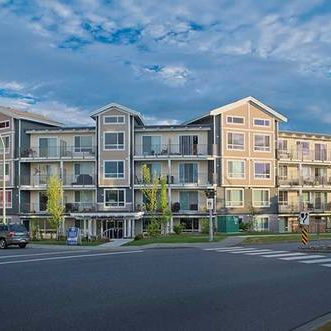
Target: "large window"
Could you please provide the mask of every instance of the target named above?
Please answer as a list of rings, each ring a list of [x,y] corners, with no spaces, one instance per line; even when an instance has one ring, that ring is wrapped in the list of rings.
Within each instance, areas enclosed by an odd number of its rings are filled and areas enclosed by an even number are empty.
[[[227,144],[227,148],[231,150],[244,150],[244,134],[242,133],[235,133],[229,132],[227,136],[228,138]]]
[[[124,148],[124,132],[106,132],[104,135],[104,149],[107,150],[123,150]]]
[[[298,141],[296,142],[297,150],[299,155],[297,156],[301,157],[304,156],[308,156],[310,153],[310,149],[309,151],[310,145],[309,147],[309,142],[303,141]]]
[[[242,189],[226,189],[226,207],[243,207],[244,205],[244,190]]]
[[[180,183],[197,183],[198,181],[198,164],[196,163],[183,163],[179,164],[179,179]]]
[[[124,177],[124,161],[105,161],[104,164],[104,178],[108,178],[123,179]]]
[[[288,141],[283,139],[279,139],[281,140],[278,140],[278,149],[281,151],[287,151],[288,147]]]
[[[258,134],[254,135],[254,150],[257,151],[270,151],[271,147],[270,140],[270,136],[268,135],[263,135]]]
[[[179,139],[179,153],[183,155],[197,155],[198,153],[198,136],[196,135],[186,135],[184,136],[180,136]],[[177,149],[171,148],[175,150]]]
[[[58,150],[57,138],[39,138],[39,156],[42,157],[54,157],[58,156],[59,148]]]
[[[278,201],[279,205],[286,206],[288,203],[288,192],[286,191],[279,191]]]
[[[75,136],[74,139],[74,148],[75,152],[92,152],[92,147],[93,142],[92,140],[92,136]]]
[[[260,217],[256,217],[254,221],[254,230],[257,231],[268,231],[269,227],[269,219],[270,218],[266,217],[258,216]]]
[[[10,190],[6,190],[6,208],[12,208],[12,191]],[[3,191],[0,191],[0,207],[3,208]]]
[[[121,115],[112,115],[110,116],[106,116],[102,117],[104,118],[104,124],[124,124],[125,122],[125,116]]]
[[[8,182],[9,178],[9,163],[6,163],[5,166],[5,178]],[[3,166],[1,162],[0,167],[0,177],[2,180],[3,176]]]
[[[322,161],[326,161],[327,159],[327,145],[325,144],[320,144],[316,143],[315,146],[315,160]]]
[[[8,136],[3,136],[3,140],[5,147],[5,153],[9,153],[10,141],[10,137]],[[1,142],[0,145],[0,152],[2,153],[3,148]]]
[[[270,120],[268,119],[264,119],[254,118],[254,126],[266,127],[270,127]]]
[[[199,202],[198,199],[198,192],[194,191],[195,192],[189,191],[181,191],[180,194],[180,210],[197,211],[198,209]]]
[[[93,201],[93,192],[91,191],[75,191],[75,203],[86,204],[91,204]]]
[[[227,123],[230,124],[244,124],[244,117],[236,116],[227,116],[226,119],[227,119]]]
[[[161,152],[161,136],[143,136],[142,139],[142,149],[143,155],[151,155],[160,154]]]
[[[1,121],[0,124],[0,129],[2,129],[9,128],[10,124],[10,122],[8,121]]]
[[[282,180],[287,180],[288,176],[288,166],[286,165],[279,165],[279,179]]]
[[[254,177],[257,179],[270,179],[271,177],[271,167],[270,163],[264,162],[255,162],[254,167]]]
[[[115,190],[105,190],[105,198],[104,202],[106,207],[124,207],[125,205],[125,190],[121,189],[117,190],[113,189]]]
[[[253,192],[253,207],[269,207],[270,205],[270,193],[268,189],[254,189]]]
[[[231,178],[236,178],[241,179],[245,178],[245,161],[241,160],[229,160],[228,163],[228,177]]]

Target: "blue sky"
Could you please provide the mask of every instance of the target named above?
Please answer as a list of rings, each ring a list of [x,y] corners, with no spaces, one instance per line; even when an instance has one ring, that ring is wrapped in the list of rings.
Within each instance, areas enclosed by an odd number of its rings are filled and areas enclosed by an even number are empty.
[[[231,0],[180,1],[82,0],[63,1],[55,0],[0,0],[0,104],[39,112],[68,124],[93,124],[87,115],[99,107],[111,102],[117,102],[141,112],[149,123],[171,124],[183,121],[232,101],[251,95],[289,117],[289,122],[281,128],[304,131],[331,132],[331,2],[326,0],[293,0],[289,1]]]

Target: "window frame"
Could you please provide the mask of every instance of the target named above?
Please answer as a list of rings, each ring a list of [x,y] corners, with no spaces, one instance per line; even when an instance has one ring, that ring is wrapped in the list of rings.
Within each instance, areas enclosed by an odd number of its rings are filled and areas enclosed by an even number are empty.
[[[241,180],[246,179],[246,162],[245,160],[237,159],[228,159],[227,162],[227,176],[228,178]],[[230,175],[229,168],[229,163],[231,162],[239,162],[243,163],[244,167],[243,168],[243,177],[234,177]]]
[[[5,121],[0,121],[0,130],[4,130],[10,128],[10,120],[3,120]],[[5,125],[4,127],[1,127],[2,122],[3,123],[8,123],[8,126]]]
[[[103,163],[103,179],[110,180],[124,180],[126,176],[125,175],[125,160],[104,160]],[[122,162],[123,164],[123,177],[106,177],[106,163],[108,162],[118,162],[116,163]],[[118,169],[118,164],[117,166],[117,171]],[[118,171],[117,174],[119,174]]]
[[[261,180],[271,180],[272,178],[272,171],[271,162],[269,161],[254,161],[254,179]],[[269,177],[256,177],[256,164],[259,164],[257,163],[264,164],[269,164],[269,171],[270,169]]]
[[[74,148],[74,152],[76,153],[93,152],[93,135],[75,135],[73,138],[74,143],[73,144]],[[85,147],[84,145],[82,148],[81,144],[81,137],[90,137],[91,139],[91,145],[90,147],[88,146]],[[80,147],[76,146],[76,138],[79,138],[80,142]],[[83,149],[81,148],[85,149],[87,150],[82,150]],[[88,150],[89,149],[91,150]]]
[[[270,199],[270,189],[264,188],[254,188],[256,189],[252,189],[252,203],[253,207],[260,208],[269,208],[271,204]],[[256,192],[257,191],[263,191],[268,192],[268,200],[266,201],[258,201],[261,202],[267,202],[267,204],[256,204],[256,201],[254,199],[254,192]]]
[[[244,116],[228,115],[226,117],[226,124],[235,125],[245,125],[245,118]],[[235,123],[233,122],[233,118],[243,119],[242,120],[244,121],[241,123]],[[229,121],[230,117],[232,120],[232,122]]]
[[[104,115],[103,118],[103,124],[106,125],[124,125],[126,120],[125,117],[125,115]],[[115,122],[107,122],[106,119],[108,118],[117,118],[117,121]],[[123,118],[123,122],[119,122],[118,119],[119,118]]]
[[[12,204],[13,198],[12,189],[6,189],[6,209],[10,209],[12,208]],[[3,208],[3,199],[1,195],[0,198],[0,208]],[[10,204],[8,203],[7,196],[9,196],[10,194]],[[0,194],[2,194],[2,191],[0,191],[1,192]]]
[[[228,208],[244,208],[245,204],[245,193],[243,188],[226,188],[225,191],[225,207]],[[229,206],[228,202],[227,195],[229,191],[241,191],[242,193],[242,204],[240,205],[232,205],[232,202]]]
[[[103,151],[124,151],[126,147],[125,140],[125,131],[104,131],[103,134]],[[117,134],[117,143],[115,144],[110,144],[112,145],[116,145],[117,147],[118,148],[111,147],[113,148],[106,148],[106,135],[109,134]],[[118,142],[118,138],[119,134],[123,134],[123,144],[119,144]],[[119,146],[122,146],[122,148],[119,148]]]
[[[105,189],[104,192],[104,207],[107,208],[125,208],[126,204],[126,190],[124,189],[119,189],[113,188],[115,189]],[[119,198],[119,192],[122,191],[123,193],[123,205],[120,205],[119,199],[116,205],[107,205],[106,202],[107,204],[106,200],[107,192],[109,192],[110,191],[116,191],[117,193],[117,198]]]
[[[246,136],[245,138],[245,133],[243,132],[228,131],[227,133],[226,131],[226,146],[227,150],[234,151],[245,151],[245,142]],[[239,149],[237,148],[230,148],[229,145],[229,134],[239,134],[243,136],[243,143],[242,147],[244,147]],[[234,144],[230,144],[233,146],[234,146]],[[240,146],[242,145],[238,145],[236,146]]]
[[[253,125],[254,127],[271,128],[271,121],[270,119],[262,118],[253,118]],[[256,124],[255,122],[256,120],[260,121],[264,121],[264,124],[267,120],[269,123],[268,125],[262,124],[263,125],[259,124]]]
[[[259,133],[255,133],[253,134],[254,144],[254,152],[269,152],[273,151],[271,149],[272,144],[271,139],[271,135],[269,134]],[[258,145],[257,147],[255,139],[257,136],[269,137],[269,144],[268,149],[265,149],[267,147],[263,147],[264,149],[257,149]]]

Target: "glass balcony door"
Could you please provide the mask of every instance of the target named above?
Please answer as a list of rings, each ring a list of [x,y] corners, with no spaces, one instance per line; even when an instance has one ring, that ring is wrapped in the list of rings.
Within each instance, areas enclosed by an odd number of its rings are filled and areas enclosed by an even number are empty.
[[[179,148],[180,154],[185,155],[197,155],[198,153],[198,136],[196,135],[187,135],[183,136],[180,136],[179,139]]]
[[[160,154],[161,152],[161,136],[143,136],[142,139],[142,149],[143,155],[151,155]]]
[[[180,183],[198,183],[198,164],[196,163],[183,163],[179,165],[179,177]]]
[[[58,154],[57,142],[57,138],[39,138],[39,156],[42,157],[56,157]]]
[[[180,210],[195,211],[199,210],[198,209],[198,192],[193,192],[187,191],[189,192],[183,191],[181,191],[180,194]]]

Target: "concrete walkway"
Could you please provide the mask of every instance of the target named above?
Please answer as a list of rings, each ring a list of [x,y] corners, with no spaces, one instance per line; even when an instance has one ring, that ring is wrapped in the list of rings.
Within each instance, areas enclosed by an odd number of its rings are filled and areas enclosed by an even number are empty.
[[[113,239],[112,241],[96,246],[99,248],[117,248],[129,242],[133,241],[133,239]]]

